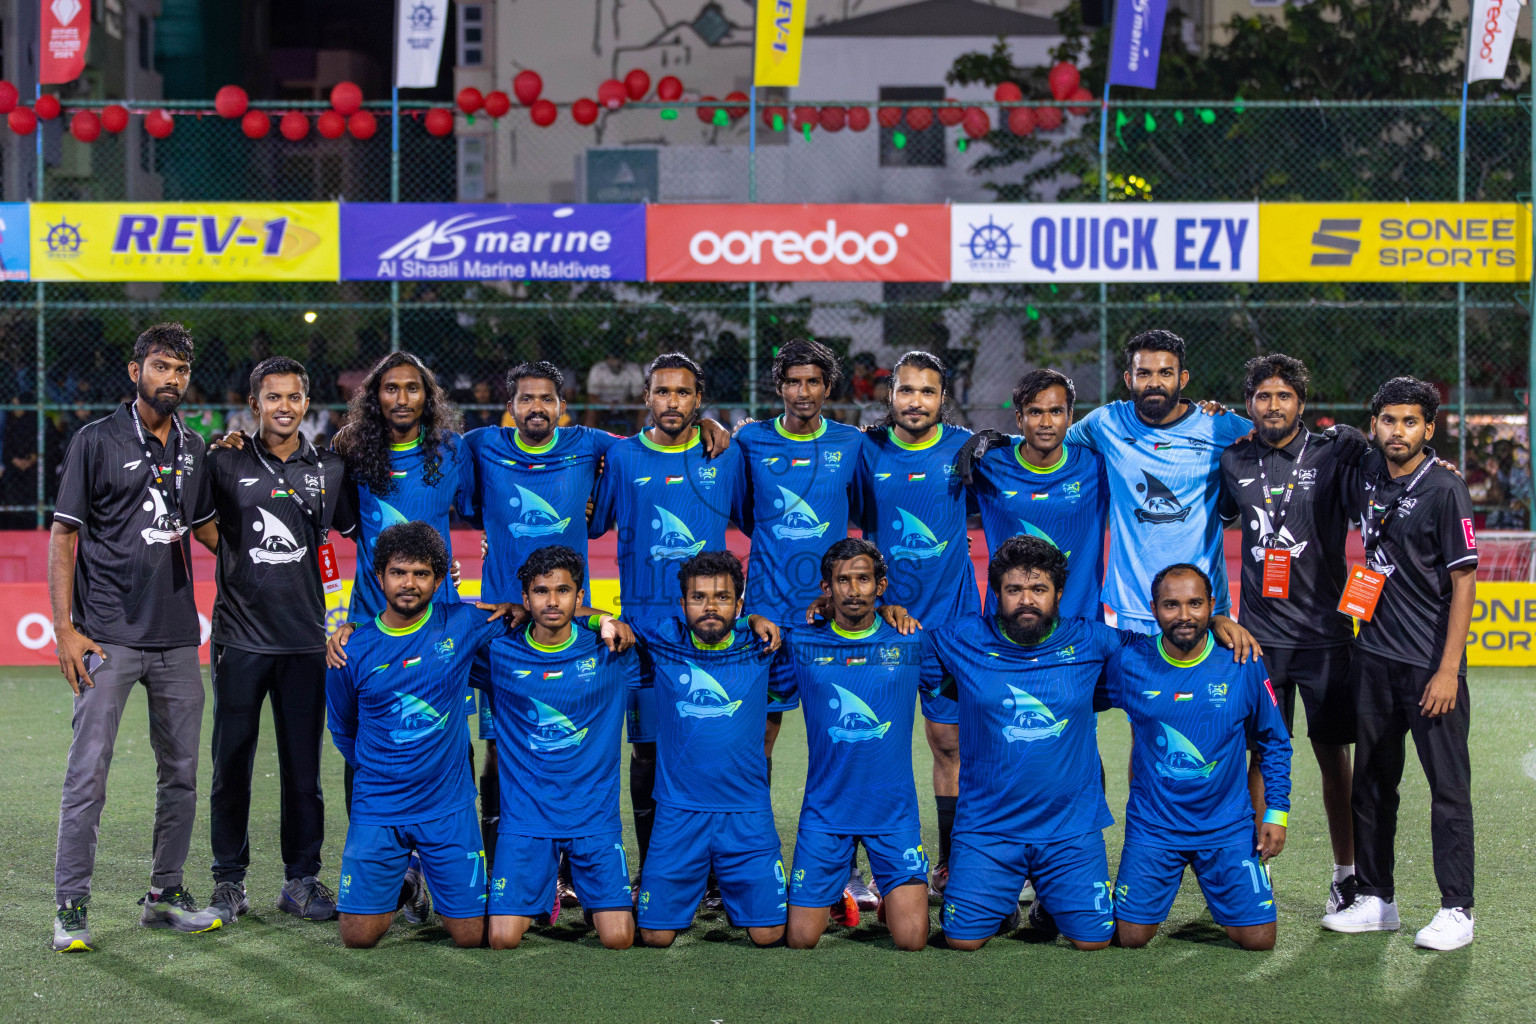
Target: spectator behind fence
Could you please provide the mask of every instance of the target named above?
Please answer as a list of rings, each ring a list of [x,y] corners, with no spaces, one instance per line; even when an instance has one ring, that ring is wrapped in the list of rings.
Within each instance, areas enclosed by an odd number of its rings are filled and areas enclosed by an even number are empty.
[[[873,388],[870,398],[857,401],[859,412],[858,426],[862,427],[879,426],[885,423],[888,411],[891,377],[890,370],[878,369],[873,379]]]
[[[500,415],[495,408],[479,409],[464,409],[464,432],[484,427],[497,425],[502,420]],[[488,380],[479,380],[474,384],[468,405],[494,405],[495,397],[492,385]]]
[[[0,504],[7,506],[35,504],[38,472],[37,422],[35,411],[18,408],[10,411],[5,415],[3,433],[3,464],[0,468]],[[0,514],[0,520],[7,528],[22,529],[35,527],[35,512],[6,512]],[[35,401],[35,396],[26,391],[10,397],[10,405],[25,405]]]
[[[611,350],[605,359],[593,365],[587,376],[587,394],[588,406],[584,418],[585,425],[613,430],[614,426],[627,427],[623,433],[631,433],[639,429],[644,417],[644,411],[620,411],[617,407],[638,402],[645,385],[644,375],[639,365],[625,358],[625,351]]]

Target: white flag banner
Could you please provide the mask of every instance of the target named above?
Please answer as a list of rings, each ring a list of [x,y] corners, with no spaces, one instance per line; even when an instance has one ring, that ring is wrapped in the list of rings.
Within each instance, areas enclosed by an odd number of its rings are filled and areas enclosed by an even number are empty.
[[[1515,35],[1521,4],[1518,0],[1474,0],[1469,27],[1469,47],[1466,78],[1469,83],[1484,80],[1502,80],[1505,76],[1512,43]]]
[[[395,86],[402,88],[430,88],[437,84],[439,66],[446,25],[448,0],[397,0]]]

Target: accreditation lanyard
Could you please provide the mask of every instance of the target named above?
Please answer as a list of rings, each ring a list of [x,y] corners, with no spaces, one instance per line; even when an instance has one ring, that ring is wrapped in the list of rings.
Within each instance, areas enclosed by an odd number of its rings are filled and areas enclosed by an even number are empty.
[[[280,488],[286,491],[289,497],[295,501],[313,523],[319,535],[321,545],[328,542],[328,530],[325,525],[324,508],[326,492],[323,461],[318,450],[306,438],[305,443],[315,456],[319,486],[319,507],[318,512],[314,509],[298,494],[297,489],[288,485],[284,472],[272,466],[262,454],[259,440],[252,440],[252,450],[264,468],[274,479]]]
[[[1258,470],[1266,511],[1271,521],[1273,543],[1280,544],[1279,535],[1296,487],[1296,483],[1309,441],[1309,434],[1303,430],[1301,447],[1296,457],[1277,512],[1265,468],[1265,456],[1261,453],[1258,460]]]
[[[163,451],[171,457],[172,489],[168,494],[163,467],[150,450],[136,404],[130,406],[137,438],[153,476],[153,485],[160,494],[166,506],[167,512],[176,523],[177,529],[181,527],[182,512],[180,500],[183,486],[183,454],[186,447],[185,436],[180,421],[172,414],[175,439],[174,452],[168,443]]]
[[[1367,556],[1372,562],[1377,561],[1373,557],[1379,548],[1385,533],[1386,525],[1400,505],[1406,500],[1413,489],[1434,465],[1436,458],[1432,451],[1425,449],[1423,462],[1405,487],[1388,505],[1384,506],[1378,518],[1374,510],[1374,500],[1368,510],[1366,520],[1375,526],[1364,539]]]

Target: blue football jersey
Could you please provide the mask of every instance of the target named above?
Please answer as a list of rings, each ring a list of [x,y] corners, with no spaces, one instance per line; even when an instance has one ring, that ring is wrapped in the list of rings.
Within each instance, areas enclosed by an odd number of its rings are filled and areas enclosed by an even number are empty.
[[[489,549],[482,570],[481,599],[486,602],[520,602],[523,595],[515,573],[533,550],[556,544],[570,547],[586,561],[588,549],[586,506],[592,495],[603,457],[620,438],[606,432],[580,426],[556,428],[548,442],[536,449],[525,447],[515,428],[485,427],[471,432],[464,438],[473,457],[474,483],[473,503],[483,522]]]
[[[1146,425],[1136,414],[1133,401],[1123,400],[1098,408],[1069,428],[1066,443],[1091,449],[1103,456],[1110,487],[1111,558],[1102,593],[1103,602],[1124,616],[1148,622],[1156,620],[1151,610],[1150,581],[1162,568],[1175,563],[1194,563],[1207,573],[1213,582],[1215,611],[1224,614],[1231,609],[1220,518],[1216,510],[1221,488],[1220,454],[1227,445],[1251,432],[1253,422],[1233,412],[1210,417],[1191,404],[1180,419],[1165,426]]]
[[[349,606],[349,616],[358,622],[383,612],[385,601],[373,570],[374,545],[380,533],[390,526],[413,521],[425,521],[439,532],[448,548],[449,560],[453,558],[450,531],[450,512],[456,509],[462,517],[473,518],[474,474],[470,452],[459,434],[447,433],[434,466],[429,467],[423,453],[420,438],[408,444],[391,446],[391,490],[377,495],[365,484],[357,483],[358,519],[356,574]],[[459,597],[452,579],[443,580],[433,599],[440,604],[458,603]]]
[[[994,618],[980,618],[938,630],[922,630],[922,676],[925,687],[940,687],[958,702],[961,770],[954,832],[1004,835],[1023,842],[1055,842],[1104,828],[1113,822],[1105,801],[1097,743],[1096,691],[1102,671],[1114,651],[1135,636],[1080,618],[1061,619],[1047,638],[1032,646],[1018,645],[1000,631]]]
[[[780,662],[774,674],[788,676],[804,710],[809,757],[799,828],[834,834],[877,835],[916,830],[919,820],[912,760],[912,735],[921,670],[921,642],[916,635],[905,637],[878,617],[868,630],[849,634],[831,622],[785,631],[790,658]]]
[[[968,494],[955,472],[955,456],[972,433],[962,428],[941,424],[935,436],[918,447],[901,442],[891,428],[879,435],[864,435],[860,509],[865,538],[875,543],[886,559],[889,581],[883,602],[902,606],[924,626],[940,626],[975,616],[980,606],[967,538]]]
[[[1060,603],[1060,615],[1103,621],[1103,605],[1100,598],[1104,567],[1104,539],[1109,493],[1103,460],[1097,453],[1078,446],[1063,445],[1061,457],[1053,466],[1041,469],[1026,464],[1017,441],[1011,448],[991,450],[973,469],[974,487],[989,552],[995,552],[1008,538],[1023,534],[1045,539],[1068,556],[1068,578]],[[984,614],[994,614],[995,597],[988,589]]]
[[[326,689],[329,731],[344,759],[356,769],[350,820],[381,825],[426,821],[458,811],[476,796],[468,762],[469,736],[462,700],[475,663],[491,640],[505,632],[504,622],[485,622],[486,615],[468,604],[435,605],[409,630],[393,630],[377,618],[358,627],[348,640],[346,666],[327,670]]]
[[[605,469],[599,481],[589,533],[593,539],[616,527],[622,617],[626,623],[658,626],[676,617],[681,593],[676,573],[683,561],[705,550],[725,550],[725,530],[731,521],[741,522],[746,483],[740,447],[734,444],[712,460],[707,458],[697,433],[689,443],[675,447],[659,446],[643,434],[620,441],[609,450]]]
[[[1188,661],[1176,661],[1167,654],[1160,637],[1144,637],[1118,651],[1108,664],[1107,685],[1109,701],[1127,712],[1134,736],[1132,782],[1126,812],[1126,842],[1181,850],[1206,849],[1249,843],[1254,827],[1247,777],[1249,740],[1258,748],[1267,808],[1289,812],[1291,743],[1262,659],[1238,665],[1210,634],[1202,654]]]
[[[596,634],[573,623],[570,636],[563,645],[547,646],[534,642],[526,625],[492,643],[489,653],[501,797],[500,833],[544,838],[568,838],[620,831],[619,798],[621,731],[629,689],[639,687],[637,653],[613,654]]]
[[[658,804],[698,811],[771,811],[763,737],[770,677],[775,660],[788,657],[783,648],[777,654],[768,652],[742,621],[722,643],[707,647],[700,644],[679,618],[653,629],[640,627],[642,685],[655,687],[658,710],[657,767],[654,796]]]
[[[859,479],[864,436],[859,429],[823,418],[815,434],[794,436],[785,430],[779,417],[746,425],[736,436],[749,477],[749,525],[751,552],[746,583],[746,607],[780,624],[802,620],[805,609],[820,595],[820,560],[833,543],[847,536]]]

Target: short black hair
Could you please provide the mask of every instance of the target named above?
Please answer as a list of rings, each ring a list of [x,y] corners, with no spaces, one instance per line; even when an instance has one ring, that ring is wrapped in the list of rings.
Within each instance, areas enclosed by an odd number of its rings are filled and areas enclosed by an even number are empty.
[[[897,360],[890,372],[890,384],[894,391],[896,376],[902,368],[909,367],[936,372],[940,379],[941,395],[946,398],[951,395],[951,374],[943,360],[929,352],[921,350],[913,350],[905,353]]]
[[[509,370],[506,379],[506,386],[509,396],[516,396],[519,382],[524,379],[547,379],[555,384],[557,394],[563,396],[565,380],[563,372],[551,362],[540,360],[521,363]]]
[[[780,390],[785,382],[789,370],[796,366],[813,365],[820,369],[829,393],[843,376],[835,353],[825,345],[813,339],[796,338],[789,341],[781,347],[771,369],[771,379],[775,391]]]
[[[309,377],[304,366],[294,359],[284,356],[272,356],[257,364],[252,371],[249,378],[250,397],[257,398],[265,377],[277,375],[295,375],[299,377],[304,395],[308,397],[310,384]]]
[[[678,571],[677,576],[682,596],[686,598],[690,580],[697,578],[723,575],[732,578],[736,598],[741,599],[744,591],[744,574],[740,560],[729,550],[703,551],[683,562]]]
[[[1058,593],[1064,589],[1067,576],[1067,558],[1054,544],[1042,538],[1025,535],[1016,535],[1005,540],[991,558],[988,565],[988,583],[994,593],[1000,590],[1003,577],[1011,570],[1040,571],[1049,575]]]
[[[434,577],[440,580],[448,575],[448,551],[442,536],[429,524],[419,520],[389,526],[380,533],[374,545],[373,567],[375,574],[382,575],[390,562],[397,558],[405,562],[426,564],[431,567]]]
[[[1207,573],[1197,566],[1191,563],[1176,563],[1165,567],[1154,576],[1151,586],[1151,601],[1156,604],[1161,585],[1166,576],[1173,574],[1191,573],[1199,577],[1204,584],[1208,601],[1213,599],[1213,584]]]
[[[1071,378],[1057,370],[1046,368],[1037,368],[1026,373],[1018,381],[1013,391],[1013,406],[1016,412],[1022,412],[1029,402],[1049,387],[1062,387],[1067,397],[1067,408],[1069,412],[1074,408],[1076,399],[1075,385]]]
[[[832,545],[823,556],[821,562],[821,577],[823,582],[830,584],[836,564],[862,555],[869,557],[872,561],[876,578],[884,580],[887,576],[887,568],[884,558],[875,544],[863,538],[845,537]]]
[[[701,396],[705,393],[705,376],[700,366],[691,357],[679,352],[671,352],[659,355],[646,367],[644,376],[645,388],[649,390],[653,373],[663,369],[683,369],[693,373],[696,389]]]
[[[1434,385],[1410,376],[1402,376],[1389,379],[1378,390],[1371,400],[1371,412],[1373,417],[1379,415],[1383,407],[1391,405],[1420,405],[1425,422],[1433,422],[1437,415],[1440,400],[1438,391]]]
[[[1186,343],[1179,335],[1167,330],[1156,329],[1137,334],[1128,341],[1123,349],[1127,369],[1130,369],[1135,353],[1145,351],[1161,351],[1173,353],[1177,358],[1180,372],[1185,368]]]
[[[1303,403],[1308,399],[1310,376],[1306,366],[1301,360],[1281,353],[1274,353],[1250,359],[1245,366],[1244,400],[1251,400],[1259,387],[1266,379],[1279,378],[1296,393]]]
[[[175,322],[163,322],[149,327],[140,334],[134,343],[132,361],[141,365],[150,354],[157,350],[190,363],[194,357],[194,342],[191,332],[182,324]]]
[[[516,572],[524,595],[535,578],[563,569],[569,573],[578,589],[584,587],[585,576],[583,559],[572,548],[561,545],[549,545],[532,551]]]

